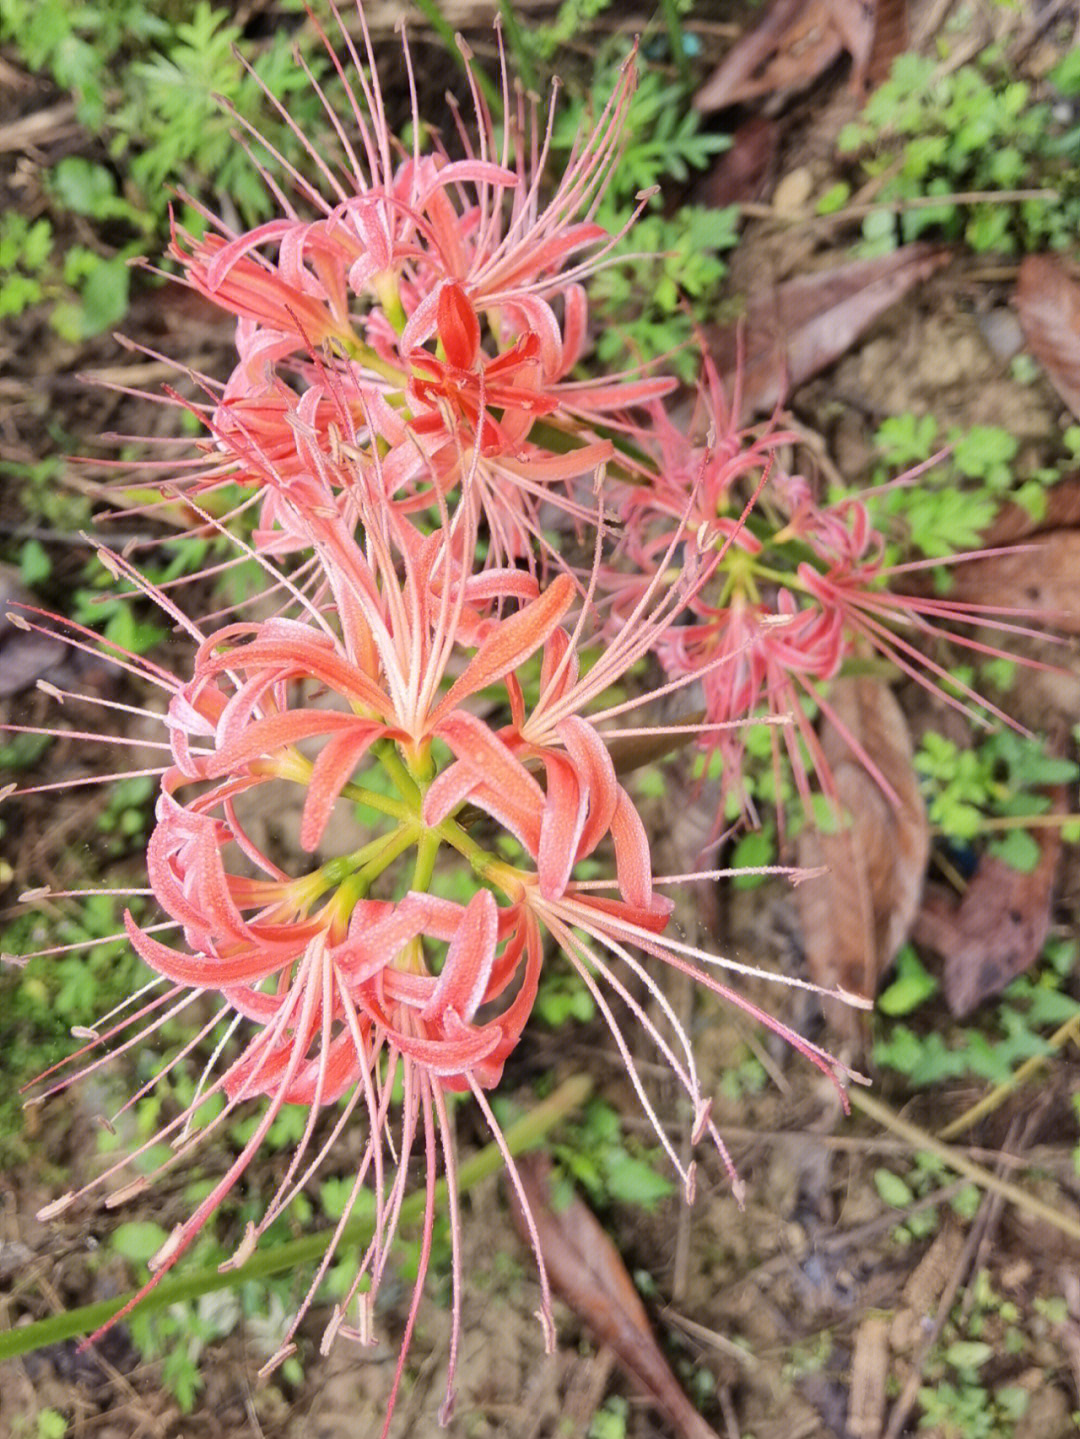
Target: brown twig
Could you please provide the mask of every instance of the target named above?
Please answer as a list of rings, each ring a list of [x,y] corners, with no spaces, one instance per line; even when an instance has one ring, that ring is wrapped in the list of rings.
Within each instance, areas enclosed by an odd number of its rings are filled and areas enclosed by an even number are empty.
[[[944,1328],[961,1284],[970,1273],[977,1272],[980,1255],[985,1253],[984,1240],[996,1225],[1006,1200],[1002,1193],[986,1193],[960,1255],[942,1294],[933,1320],[920,1346],[905,1384],[891,1412],[881,1439],[898,1439],[918,1398],[926,1363]]]
[[[1074,1214],[1066,1212],[1063,1199],[1056,1207],[968,1159],[963,1153],[943,1143],[928,1131],[896,1114],[889,1106],[874,1096],[853,1088],[848,1094],[851,1105],[910,1143],[913,1150],[925,1150],[943,1160],[953,1171],[970,1179],[983,1189],[999,1195],[1023,1211],[1034,1216],[1080,1243],[1080,1222]]]
[[[0,153],[18,152],[49,139],[60,139],[78,131],[80,127],[75,121],[75,104],[68,100],[34,112],[0,127]]]

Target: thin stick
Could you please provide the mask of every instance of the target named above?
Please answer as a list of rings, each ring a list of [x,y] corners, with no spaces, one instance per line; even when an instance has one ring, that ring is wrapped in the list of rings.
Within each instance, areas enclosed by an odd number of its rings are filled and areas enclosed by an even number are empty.
[[[939,1138],[946,1141],[967,1130],[980,1120],[997,1109],[1011,1093],[1031,1078],[1071,1039],[1076,1039],[1080,1033],[1080,1014],[1073,1016],[1057,1029],[1048,1041],[1050,1048],[1049,1052],[1032,1056],[1021,1064],[1008,1079],[1000,1083],[979,1101],[964,1112],[956,1119],[939,1131]]]
[[[336,1231],[331,1228],[254,1254],[244,1266],[223,1274],[217,1265],[200,1268],[164,1281],[141,1301],[140,1312],[148,1312],[208,1293],[297,1268],[320,1259]],[[0,1361],[14,1357],[99,1328],[135,1297],[132,1292],[0,1333]],[[504,1143],[512,1155],[535,1146],[555,1125],[582,1105],[593,1087],[591,1077],[577,1074],[565,1081],[546,1099],[505,1130]],[[457,1167],[458,1192],[467,1190],[502,1168],[503,1157],[498,1145],[493,1142]],[[358,1216],[339,1235],[340,1244],[370,1241],[373,1225],[372,1216]],[[407,1196],[401,1207],[400,1223],[407,1224],[422,1217],[428,1196],[422,1189]],[[447,1195],[445,1178],[436,1185],[435,1203],[445,1203]]]
[[[1056,1208],[1015,1184],[1001,1178],[952,1147],[942,1142],[928,1131],[903,1118],[880,1100],[853,1086],[848,1092],[850,1105],[909,1143],[913,1149],[932,1153],[953,1170],[971,1180],[985,1191],[997,1194],[1018,1208],[1042,1220],[1075,1240],[1080,1241],[1080,1221],[1060,1207]],[[1064,1205],[1066,1201],[1063,1196],[1059,1204]]]

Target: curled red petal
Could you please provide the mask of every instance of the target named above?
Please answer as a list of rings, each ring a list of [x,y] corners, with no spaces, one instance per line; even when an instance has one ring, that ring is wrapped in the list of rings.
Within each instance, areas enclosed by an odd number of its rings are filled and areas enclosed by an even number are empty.
[[[301,820],[300,845],[309,852],[314,851],[321,840],[332,809],[345,785],[362,757],[385,729],[381,724],[356,719],[352,726],[328,741],[316,759],[309,782]]]
[[[432,1021],[450,1007],[467,1022],[471,1020],[477,1009],[487,996],[487,988],[494,962],[498,927],[498,913],[493,895],[487,890],[477,890],[462,913],[457,931],[451,940],[441,973],[429,1000],[419,1014],[422,1021]]]
[[[453,280],[443,285],[439,295],[437,328],[440,341],[448,363],[457,370],[470,370],[474,367],[480,347],[480,325],[474,309],[462,286]]]
[[[536,599],[526,604],[513,615],[499,623],[480,645],[475,655],[432,713],[431,724],[433,728],[468,696],[493,683],[523,663],[548,640],[571,605],[575,591],[575,581],[564,573],[557,576]]]

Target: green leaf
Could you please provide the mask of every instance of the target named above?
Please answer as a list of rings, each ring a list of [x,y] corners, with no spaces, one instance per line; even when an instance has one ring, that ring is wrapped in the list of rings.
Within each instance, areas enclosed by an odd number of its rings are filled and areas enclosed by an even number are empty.
[[[1080,49],[1071,49],[1049,72],[1047,78],[1063,95],[1070,96],[1080,95]]]
[[[818,215],[825,215],[832,214],[840,210],[847,204],[851,194],[851,186],[842,181],[833,185],[820,196],[815,207]]]
[[[775,837],[771,829],[752,831],[742,836],[734,847],[731,859],[731,868],[736,869],[760,867],[775,863],[776,857]],[[752,874],[739,874],[734,877],[733,883],[736,888],[750,888],[762,884],[764,876]]]
[[[891,1171],[883,1167],[877,1169],[874,1174],[874,1182],[878,1193],[884,1202],[892,1207],[900,1209],[906,1208],[914,1202],[914,1194],[905,1181]]]
[[[612,1198],[620,1202],[650,1209],[674,1192],[675,1185],[667,1176],[658,1172],[647,1162],[627,1154],[620,1150],[613,1150],[605,1159],[603,1168],[607,1188]]]
[[[51,180],[52,187],[60,203],[76,213],[95,217],[101,215],[103,206],[116,197],[116,184],[113,174],[105,167],[80,156],[69,156],[61,160],[52,171]]]
[[[146,1264],[162,1246],[168,1237],[167,1231],[153,1221],[130,1221],[120,1225],[110,1238],[110,1246],[116,1252],[133,1263]]]
[[[946,1362],[958,1370],[975,1370],[982,1367],[993,1357],[994,1349],[989,1343],[967,1340],[955,1342],[949,1346],[946,1352]]]
[[[123,319],[128,310],[130,283],[130,268],[125,258],[118,257],[110,260],[101,260],[89,274],[81,287],[83,314],[83,337],[90,337],[110,329]]]
[[[48,578],[52,569],[52,563],[43,546],[36,540],[28,540],[23,545],[20,556],[20,577],[25,585],[31,588]]]
[[[54,1409],[48,1408],[39,1411],[37,1417],[37,1431],[38,1439],[63,1439],[68,1429],[68,1422],[65,1416]]]
[[[937,431],[937,420],[931,415],[918,416],[908,411],[884,420],[874,436],[874,444],[888,462],[899,468],[904,468],[929,458],[933,452]]]
[[[43,287],[36,278],[17,273],[8,276],[0,287],[0,319],[21,314],[41,299],[43,295]]]
[[[994,840],[989,847],[991,853],[1012,868],[1025,873],[1032,873],[1039,863],[1042,852],[1038,843],[1028,830],[1016,829],[1007,832],[1001,837]]]
[[[899,1016],[909,1014],[939,990],[938,981],[923,966],[913,948],[908,944],[898,955],[896,965],[896,978],[878,997],[877,1008],[889,1016]]]

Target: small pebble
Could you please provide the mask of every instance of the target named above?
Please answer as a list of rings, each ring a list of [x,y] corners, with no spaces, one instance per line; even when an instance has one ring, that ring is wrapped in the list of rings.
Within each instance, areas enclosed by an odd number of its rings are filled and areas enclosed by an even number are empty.
[[[804,211],[814,191],[814,182],[810,170],[805,167],[800,167],[783,176],[775,188],[772,201],[775,212],[786,215],[794,215]]]

